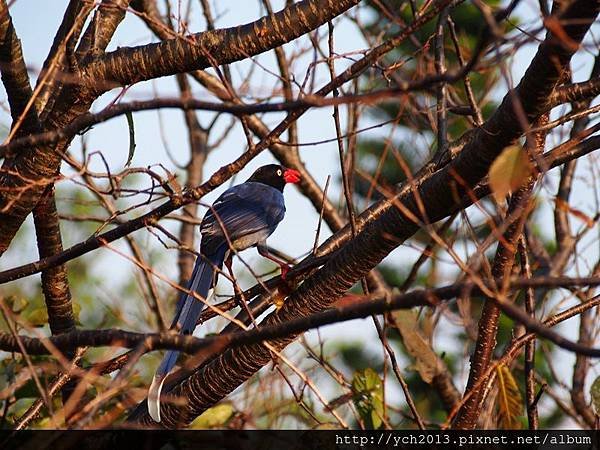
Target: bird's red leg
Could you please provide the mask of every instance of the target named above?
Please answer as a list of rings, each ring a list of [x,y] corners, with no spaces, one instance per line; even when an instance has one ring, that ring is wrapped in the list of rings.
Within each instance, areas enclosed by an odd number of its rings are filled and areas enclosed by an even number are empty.
[[[232,280],[234,280],[232,265],[233,261],[232,260],[232,255],[230,252],[225,259],[224,264],[225,265]]]
[[[235,279],[232,266],[233,262],[233,255],[231,251],[225,259],[224,264],[227,269],[232,281],[234,289],[234,298],[238,306],[242,307],[241,295],[241,291]]]
[[[233,283],[234,291],[234,299],[237,305],[245,311],[251,319],[254,326],[257,326],[256,322],[251,310],[250,310],[242,291],[238,285],[233,273],[232,264],[232,260],[233,254],[229,253],[228,257],[225,259],[224,264],[226,266]]]
[[[288,263],[270,254],[266,246],[264,245],[257,245],[257,249],[259,254],[264,257],[276,263],[280,267],[281,271],[281,277],[284,281],[290,269]]]

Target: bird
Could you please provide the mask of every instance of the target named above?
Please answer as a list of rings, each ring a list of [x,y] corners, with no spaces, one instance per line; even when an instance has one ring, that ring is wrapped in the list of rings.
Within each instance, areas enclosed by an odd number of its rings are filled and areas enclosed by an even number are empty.
[[[187,285],[187,291],[192,291],[198,294],[200,298],[207,299],[210,290],[216,283],[218,274],[224,263],[231,273],[233,250],[238,252],[255,246],[260,255],[273,261],[280,266],[282,278],[285,279],[289,268],[286,262],[279,259],[269,253],[266,240],[275,230],[286,214],[283,192],[287,183],[299,183],[302,175],[296,170],[275,164],[269,164],[258,168],[246,182],[234,186],[224,191],[207,211],[200,225],[201,238],[200,249],[191,277]],[[171,329],[183,334],[192,334],[206,303],[183,291],[179,298]],[[149,415],[156,422],[161,422],[160,407],[160,396],[165,379],[175,364],[179,355],[179,351],[168,351],[159,365],[149,389],[147,402]]]

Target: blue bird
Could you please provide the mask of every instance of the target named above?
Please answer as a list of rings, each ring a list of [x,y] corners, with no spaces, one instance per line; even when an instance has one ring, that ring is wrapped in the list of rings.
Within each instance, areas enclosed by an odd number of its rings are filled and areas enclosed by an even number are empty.
[[[277,263],[281,267],[283,279],[289,269],[286,263],[269,254],[265,241],[274,231],[284,217],[285,209],[283,191],[286,183],[299,183],[301,174],[294,169],[290,169],[274,164],[261,166],[246,182],[232,187],[223,193],[206,213],[201,223],[201,234],[200,255],[197,259],[187,289],[195,292],[202,298],[207,299],[209,291],[216,283],[218,273],[224,262],[231,271],[231,249],[239,251],[256,246],[259,254]],[[192,334],[205,304],[183,291],[179,299],[176,313],[171,328],[182,334]],[[154,376],[148,395],[148,411],[153,420],[160,423],[160,394],[166,377],[174,366],[179,355],[179,351],[167,351]]]

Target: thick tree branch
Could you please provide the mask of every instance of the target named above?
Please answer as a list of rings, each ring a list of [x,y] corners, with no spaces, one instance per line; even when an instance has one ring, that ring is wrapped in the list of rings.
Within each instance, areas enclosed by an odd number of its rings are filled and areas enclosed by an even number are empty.
[[[93,58],[103,52],[107,47],[115,32],[117,27],[125,17],[126,11],[131,0],[103,0],[98,6],[91,22],[81,38],[81,41],[77,49],[76,53],[78,60],[82,61]]]
[[[3,84],[6,90],[12,119],[14,127],[17,122],[21,121],[22,125],[33,132],[39,131],[37,112],[35,106],[30,107],[25,115],[21,118],[32,96],[32,90],[29,82],[29,78],[23,56],[20,41],[18,38],[5,0],[0,0],[0,72]]]
[[[15,234],[27,216],[34,208],[47,185],[51,184],[59,172],[63,152],[68,146],[70,140],[61,140],[55,147],[43,146],[34,146],[16,154],[5,154],[0,175],[0,256],[7,249]],[[54,79],[57,75],[57,70],[64,66],[62,57],[71,55],[80,30],[92,4],[86,1],[81,9],[76,5],[70,4],[47,61],[51,65],[41,75],[40,83],[51,83],[53,92],[45,99],[47,102],[42,116],[44,129],[60,129],[70,122],[76,117],[86,112],[96,98],[76,86],[65,84],[63,78],[61,83],[54,83]],[[117,14],[110,19],[115,23],[112,31],[122,16]],[[72,56],[69,66],[71,70],[75,69],[76,62]],[[127,0],[114,0],[120,4],[128,4]],[[13,131],[20,124],[13,124]],[[66,74],[60,73],[61,78]]]
[[[42,271],[42,285],[49,319],[49,323],[52,334],[61,334],[75,330],[75,324],[69,286],[65,264],[60,264]],[[39,253],[41,258],[48,257],[61,253],[63,249],[54,195],[54,186],[50,185],[47,189],[34,211],[34,219]]]
[[[2,284],[38,273],[45,269],[74,259],[99,248],[145,226],[177,209],[174,205],[166,202],[167,208],[160,207],[145,216],[121,224],[113,229],[98,236],[93,236],[86,240],[69,248],[58,254],[0,272],[0,284]],[[560,145],[545,155],[543,159],[543,165],[549,169],[555,168],[567,162],[586,155],[600,148],[600,136],[593,136],[584,140],[576,139]],[[330,239],[320,247],[318,252],[321,256],[309,256],[290,271],[290,275],[303,273],[307,268],[313,268],[320,265],[341,246],[349,240],[350,236],[349,228],[343,228]],[[487,180],[483,180],[473,191],[474,198],[481,199],[491,194]],[[365,224],[367,219],[361,214],[357,219],[359,231]],[[461,205],[468,206],[473,200],[469,198],[464,198]],[[180,197],[176,197],[175,203],[188,204]],[[258,287],[250,289],[251,295],[256,295]],[[268,281],[267,286],[276,287],[277,280],[273,280],[271,285]]]
[[[291,40],[334,18],[356,4],[359,0],[330,1],[306,0],[273,15],[277,20],[267,17],[239,28],[202,33],[193,39],[193,46],[187,41],[176,40],[136,49],[120,49],[105,58],[96,58],[83,69],[83,83],[72,84],[61,92],[47,121],[47,128],[59,129],[87,110],[98,95],[106,91],[108,87],[97,82],[106,78],[102,74],[114,79],[110,70],[115,70],[123,75],[128,73],[133,79],[123,79],[125,85],[143,79],[191,70],[202,67],[209,67],[211,62],[220,62],[219,57],[245,58]],[[61,155],[70,141],[60,141],[56,148],[35,147],[15,157],[6,157],[0,175],[0,255],[4,252],[26,217],[34,207],[46,185],[53,181],[61,160]],[[239,168],[253,155],[249,152],[235,164]],[[288,125],[286,124],[271,137],[279,135]],[[131,56],[131,60],[119,58],[119,54]],[[89,72],[94,66],[100,73]],[[166,52],[163,56],[156,52],[161,49]],[[290,16],[291,12],[297,17],[297,22]],[[158,60],[147,60],[148,55]],[[158,72],[152,68],[159,68]]]
[[[557,87],[548,100],[549,106],[554,107],[568,103],[575,103],[591,99],[599,95],[600,95],[600,77],[598,77],[596,71],[596,77],[592,73],[592,78],[583,82],[567,84]]]
[[[39,90],[36,100],[39,104],[41,120],[44,120],[51,110],[55,99],[57,98],[63,86],[61,79],[70,72],[69,64],[66,60],[67,49],[72,50],[73,43],[77,41],[82,28],[89,13],[93,10],[94,4],[92,0],[70,0],[64,13],[62,21],[58,29],[47,57],[44,62],[43,67],[38,77],[36,90]]]
[[[98,94],[116,86],[126,86],[142,81],[179,73],[208,68],[215,64],[220,65],[246,59],[287,43],[331,20],[357,4],[361,0],[306,0],[293,4],[272,15],[268,15],[254,22],[231,28],[211,30],[181,38],[177,38],[139,47],[124,47],[94,60],[80,69],[80,83]]]

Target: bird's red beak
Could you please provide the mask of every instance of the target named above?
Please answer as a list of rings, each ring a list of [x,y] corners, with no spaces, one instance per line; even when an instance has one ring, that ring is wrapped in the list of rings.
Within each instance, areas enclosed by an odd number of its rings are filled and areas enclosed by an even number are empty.
[[[293,183],[293,184],[297,183],[301,180],[301,176],[299,171],[293,169],[287,168],[284,172],[283,176],[286,183]]]

